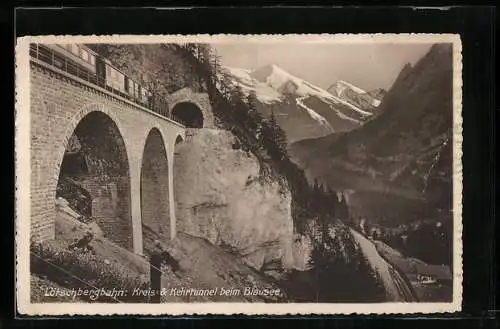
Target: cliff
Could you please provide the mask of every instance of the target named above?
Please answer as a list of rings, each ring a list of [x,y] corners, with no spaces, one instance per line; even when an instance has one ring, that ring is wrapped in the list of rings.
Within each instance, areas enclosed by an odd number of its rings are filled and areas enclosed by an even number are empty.
[[[259,175],[260,167],[258,160],[252,154],[240,149],[233,133],[224,130],[194,129],[189,131],[187,140],[181,144],[177,145],[174,166],[175,175],[174,184],[176,203],[176,214],[179,230],[195,236],[204,237],[212,243],[242,256],[246,263],[258,270],[266,270],[292,267],[294,262],[292,249],[293,233],[293,223],[291,215],[291,191],[285,190],[276,182],[261,179]]]

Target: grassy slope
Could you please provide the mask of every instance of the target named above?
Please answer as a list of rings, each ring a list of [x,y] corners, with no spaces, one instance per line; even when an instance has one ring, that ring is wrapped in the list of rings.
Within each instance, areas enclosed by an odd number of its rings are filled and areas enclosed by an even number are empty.
[[[167,288],[178,287],[199,289],[204,288],[210,289],[215,288],[233,288],[256,287],[260,289],[277,287],[270,281],[245,264],[235,256],[211,244],[204,239],[180,233],[175,241],[167,246],[168,251],[180,262],[182,270],[179,278],[172,273],[169,268],[163,268],[162,287]],[[128,269],[130,277],[138,277],[149,278],[149,264],[146,259],[118,246],[102,236],[96,236],[90,244],[98,258],[106,260],[106,262],[119,264]],[[87,231],[86,225],[68,218],[58,217],[56,221],[57,238],[49,243],[65,249],[75,238],[80,237]],[[259,297],[241,296],[224,297],[220,296],[208,297],[184,297],[166,296],[164,302],[203,301],[251,301],[258,302],[271,301]],[[49,277],[42,280],[33,275],[32,293],[39,301],[50,302],[54,299],[45,299],[40,291],[46,286],[55,285]]]
[[[52,289],[61,290],[64,288],[59,285],[44,278],[32,274],[30,277],[31,293],[31,303],[52,302],[81,302],[81,300],[77,298],[73,299],[72,297],[55,297],[45,296]]]

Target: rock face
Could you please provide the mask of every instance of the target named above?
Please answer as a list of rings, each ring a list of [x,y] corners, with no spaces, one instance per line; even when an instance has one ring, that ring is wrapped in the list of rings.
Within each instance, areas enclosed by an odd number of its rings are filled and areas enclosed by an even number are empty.
[[[435,44],[429,51],[415,66],[407,65],[402,70],[380,105],[381,114],[366,123],[360,128],[344,134],[335,134],[321,138],[301,141],[290,146],[290,153],[310,177],[315,177],[339,188],[356,190],[353,199],[361,200],[358,207],[371,210],[365,215],[372,217],[392,217],[391,222],[397,223],[405,218],[437,217],[433,209],[450,210],[452,203],[452,165],[453,83],[452,44]],[[391,215],[386,214],[390,206]]]
[[[176,204],[177,225],[179,230],[195,236],[203,237],[213,243],[242,256],[246,263],[257,269],[287,268],[293,265],[292,241],[293,237],[293,224],[291,214],[291,196],[289,191],[284,191],[277,182],[265,182],[259,179],[260,166],[256,158],[251,154],[241,150],[233,134],[229,131],[206,129],[193,129],[188,132],[187,140],[176,146],[174,162],[174,189]]]

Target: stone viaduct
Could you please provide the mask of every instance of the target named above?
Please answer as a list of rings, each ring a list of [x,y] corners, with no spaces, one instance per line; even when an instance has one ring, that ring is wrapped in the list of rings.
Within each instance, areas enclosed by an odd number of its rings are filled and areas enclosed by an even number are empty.
[[[61,181],[66,175],[91,197],[91,214],[108,238],[118,244],[141,255],[144,251],[146,235],[153,233],[167,240],[176,237],[176,223],[174,185],[174,153],[176,144],[185,140],[186,126],[149,110],[127,99],[32,57],[30,62],[31,156],[31,208],[31,241],[40,241],[55,238],[56,195]],[[187,122],[183,114],[197,109],[201,120],[201,128],[213,125],[213,119],[207,95],[194,93],[187,88],[171,95],[167,101],[174,117],[180,118],[179,122]],[[70,158],[76,153],[71,150],[75,144],[83,156]]]

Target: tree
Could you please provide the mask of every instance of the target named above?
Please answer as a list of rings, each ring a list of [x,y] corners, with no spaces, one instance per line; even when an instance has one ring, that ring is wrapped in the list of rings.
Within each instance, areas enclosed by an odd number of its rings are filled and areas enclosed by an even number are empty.
[[[329,187],[327,187],[326,196],[328,207],[328,213],[333,217],[335,217],[338,207],[338,199],[336,191],[333,190]]]
[[[345,222],[349,220],[349,211],[347,202],[344,192],[342,192],[341,195],[341,199],[338,206],[339,211],[338,212],[338,217]]]
[[[272,137],[274,141],[274,145],[276,154],[276,159],[281,161],[288,157],[287,152],[287,140],[286,135],[283,129],[278,124],[273,110],[270,121],[272,132]]]
[[[309,263],[312,282],[312,294],[317,302],[364,302],[385,301],[385,290],[378,280],[370,266],[364,258],[362,254],[358,251],[347,227],[343,226],[338,228],[334,235],[325,235],[323,241],[315,241]],[[349,282],[348,286],[345,282]]]
[[[247,97],[246,96],[247,112],[248,114],[247,119],[248,119],[246,123],[254,132],[256,137],[260,132],[260,131],[262,123],[262,116],[256,107],[258,102],[257,97],[255,91],[251,91]]]

